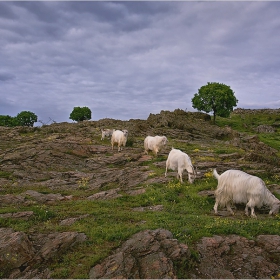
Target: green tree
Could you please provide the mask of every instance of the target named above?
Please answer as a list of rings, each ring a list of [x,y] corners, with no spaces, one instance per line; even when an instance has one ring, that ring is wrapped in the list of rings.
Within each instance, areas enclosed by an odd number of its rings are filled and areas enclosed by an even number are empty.
[[[76,121],[80,122],[78,121],[90,120],[91,118],[91,110],[87,107],[74,107],[74,108],[70,115],[69,119]]]
[[[17,126],[18,124],[17,118],[16,117],[12,117],[8,115],[0,115],[0,126],[11,127]]]
[[[233,107],[237,106],[238,101],[234,95],[234,93],[230,87],[224,84],[215,82],[211,83],[208,82],[207,85],[202,86],[194,96],[192,99],[193,108],[206,112],[206,113],[213,112],[214,120],[214,124],[216,120],[216,116],[225,117],[229,117],[231,112],[233,111]]]
[[[18,125],[23,126],[33,127],[34,123],[37,122],[37,115],[32,112],[28,111],[21,111],[16,117],[18,124]]]

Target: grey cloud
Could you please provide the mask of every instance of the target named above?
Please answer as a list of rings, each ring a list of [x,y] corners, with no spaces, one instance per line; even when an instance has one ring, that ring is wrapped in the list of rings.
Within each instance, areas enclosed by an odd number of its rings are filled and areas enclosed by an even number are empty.
[[[160,2],[154,1],[142,1],[144,2],[138,1],[121,1],[118,3],[120,3],[125,6],[129,13],[137,14],[154,16],[157,14],[166,14],[171,13],[169,12],[173,10],[174,5],[170,2],[166,2],[162,1]]]
[[[16,16],[11,8],[7,2],[0,2],[0,18],[13,19],[17,18],[16,17]]]
[[[151,113],[179,108],[192,110],[191,99],[201,86],[209,82],[220,82],[230,85],[239,100],[238,106],[279,106],[277,95],[279,91],[279,19],[278,15],[279,3],[273,2],[229,2],[181,1],[177,2],[141,1],[137,2],[103,1],[44,1],[42,2],[6,2],[0,3],[9,12],[6,17],[0,15],[0,59],[5,68],[0,74],[1,90],[12,97],[7,101],[13,109],[18,108],[17,113],[27,109],[37,114],[39,119],[47,122],[50,118],[58,122],[69,121],[69,116],[74,106],[88,106],[92,111],[92,119],[108,117],[120,119],[145,118]]]
[[[52,2],[52,1],[48,2],[38,1],[19,1],[15,2],[12,2],[15,6],[20,7],[26,11],[29,17],[30,16],[35,16],[38,20],[43,21],[48,23],[51,22],[57,22],[59,19],[58,14],[59,16],[58,11],[56,8],[56,2]]]
[[[13,74],[7,73],[1,73],[0,71],[0,83],[1,81],[3,82],[15,79],[15,76]]]

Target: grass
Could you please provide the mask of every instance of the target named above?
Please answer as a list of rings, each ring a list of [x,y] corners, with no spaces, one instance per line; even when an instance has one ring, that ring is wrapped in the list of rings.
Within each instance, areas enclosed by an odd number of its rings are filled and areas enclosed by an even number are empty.
[[[139,184],[139,188],[145,187],[146,192],[136,196],[130,196],[124,193],[122,197],[104,201],[92,201],[84,199],[90,186],[89,178],[85,177],[77,180],[77,189],[70,188],[56,191],[64,195],[73,195],[75,199],[57,202],[49,205],[39,204],[34,201],[29,205],[12,206],[14,205],[1,206],[0,214],[24,211],[33,211],[33,217],[27,220],[9,218],[9,219],[0,218],[0,227],[11,227],[16,231],[44,233],[71,231],[86,233],[87,241],[67,250],[63,255],[57,257],[48,265],[52,272],[51,278],[62,279],[68,278],[83,279],[88,278],[89,269],[108,256],[133,234],[146,229],[164,228],[172,232],[174,237],[180,242],[188,244],[192,254],[193,262],[198,261],[197,253],[194,249],[195,242],[206,236],[236,234],[252,239],[261,234],[280,234],[280,215],[271,217],[266,213],[259,214],[257,209],[256,213],[259,219],[252,219],[242,214],[238,218],[230,217],[221,217],[213,214],[214,198],[197,194],[204,190],[215,190],[218,182],[212,177],[211,172],[206,172],[202,179],[195,180],[194,184],[190,184],[186,181],[182,184],[175,178],[168,176],[169,183]],[[193,142],[189,143],[170,139],[169,145],[182,150],[190,155],[194,163],[205,161],[210,162],[221,161],[218,155],[236,153],[243,156],[246,151],[222,141],[202,144]],[[254,128],[261,124],[272,125],[280,121],[277,116],[240,116],[232,115],[231,119],[217,118],[217,125],[222,127],[227,125],[241,132],[249,134],[256,134]],[[166,160],[167,156],[160,153],[157,157],[152,155],[151,159],[139,164],[147,167],[150,172],[149,179],[159,176],[164,176],[164,169],[158,165]],[[55,193],[46,187],[6,185],[1,187],[1,194],[20,194],[30,189],[43,193]],[[258,134],[259,139],[279,151],[279,131],[275,133],[267,134]],[[261,175],[266,184],[279,184],[279,176],[268,172]],[[60,226],[60,221],[73,217],[78,217],[87,213],[88,216],[68,226]],[[155,206],[163,204],[163,211],[135,211],[134,208]],[[142,147],[142,142],[138,144],[136,136],[130,143],[130,147]],[[97,129],[93,139],[97,144],[104,144],[101,140]],[[13,175],[8,172],[0,171],[0,178],[8,179]],[[100,191],[118,187],[116,183],[104,185]],[[72,150],[66,151],[80,158],[89,156],[83,153],[77,153]],[[125,163],[121,164],[116,167],[121,168],[129,162],[129,158]],[[184,278],[184,274],[178,273],[179,277]],[[104,156],[110,156],[114,154],[109,152]],[[3,278],[9,276],[2,273]],[[111,146],[107,140],[106,145]],[[116,168],[115,164],[110,167]],[[42,131],[47,129],[42,127]]]
[[[248,219],[247,217],[242,220],[235,220],[228,218],[223,218],[217,217],[211,214],[214,201],[210,198],[198,196],[197,191],[205,188],[205,184],[199,183],[193,185],[183,184],[174,181],[165,186],[148,186],[146,193],[136,197],[131,197],[119,198],[113,201],[108,201],[83,203],[79,203],[72,209],[75,213],[83,207],[91,210],[91,216],[90,217],[71,226],[71,230],[85,232],[90,239],[89,245],[92,250],[96,250],[103,244],[103,249],[108,252],[117,247],[133,234],[141,230],[148,229],[164,228],[171,231],[179,241],[190,245],[204,236],[211,236],[214,234],[238,234],[249,238],[253,238],[259,234],[278,234],[280,229],[279,221],[280,217],[272,218],[262,215],[258,220]],[[164,210],[159,212],[138,212],[130,210],[135,207],[156,205],[158,204],[164,205]],[[90,256],[86,266],[92,266],[106,256],[102,255],[94,260]],[[67,276],[74,275],[78,278],[84,276],[75,267],[75,271],[71,271]],[[203,181],[207,184],[207,188],[216,186],[211,178]],[[89,248],[85,248],[85,254],[87,254]],[[85,213],[89,211],[84,210]]]
[[[278,151],[278,156],[280,156],[280,147],[279,143],[280,139],[280,134],[279,125],[280,117],[278,114],[259,113],[255,114],[245,114],[239,115],[231,114],[231,118],[225,118],[217,117],[216,122],[217,126],[223,127],[226,125],[237,131],[251,135],[255,135],[257,134],[260,140]],[[271,126],[275,128],[275,133],[257,133],[256,128],[260,125],[267,125]]]
[[[278,157],[280,154],[280,144],[279,146],[280,140],[280,132],[272,134],[263,134],[265,133],[258,134],[258,136],[260,140],[278,151]]]
[[[259,234],[280,234],[280,216],[270,217],[265,214],[259,215],[256,221],[245,216],[241,219],[226,218],[213,215],[212,210],[215,199],[198,195],[199,191],[203,190],[216,189],[216,180],[208,174],[205,178],[196,181],[191,185],[187,183],[180,184],[176,179],[172,180],[166,185],[158,184],[147,185],[145,193],[138,196],[124,196],[116,199],[105,201],[89,201],[83,200],[65,201],[52,205],[36,205],[21,207],[16,210],[25,211],[29,210],[34,212],[34,217],[30,220],[26,221],[11,219],[0,219],[0,227],[11,227],[17,230],[28,232],[76,231],[85,233],[88,238],[86,244],[78,245],[53,262],[51,268],[53,272],[52,278],[86,278],[90,267],[94,266],[133,234],[145,229],[152,229],[163,228],[171,231],[180,242],[186,243],[190,246],[204,236],[211,236],[215,234],[238,234],[252,239]],[[90,214],[85,218],[80,220],[69,226],[60,226],[59,222],[65,218],[76,217],[85,214]],[[155,212],[151,211],[137,212],[133,208],[159,205],[163,205],[163,211]],[[5,209],[10,212],[10,206]]]

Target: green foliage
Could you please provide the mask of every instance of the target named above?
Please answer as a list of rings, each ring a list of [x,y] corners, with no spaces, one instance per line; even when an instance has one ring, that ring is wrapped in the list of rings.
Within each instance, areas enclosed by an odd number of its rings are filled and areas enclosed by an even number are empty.
[[[128,137],[126,144],[126,147],[133,147],[133,145],[135,141],[133,137]]]
[[[17,118],[16,117],[12,117],[8,115],[0,115],[0,126],[11,127],[17,126],[18,124]]]
[[[16,117],[17,121],[19,126],[24,126],[33,127],[34,123],[37,122],[37,115],[32,112],[28,111],[21,111]]]
[[[37,221],[46,221],[50,220],[50,219],[55,217],[55,213],[54,213],[48,209],[49,208],[44,205],[37,205],[33,207],[32,206],[32,210],[34,214],[34,220]]]
[[[207,85],[202,86],[199,90],[194,96],[192,100],[193,107],[201,111],[205,111],[206,113],[213,112],[214,118],[214,123],[217,116],[225,117],[229,117],[231,111],[233,111],[233,107],[237,106],[238,101],[234,95],[234,93],[230,87],[224,84],[215,82],[211,83],[208,82]]]
[[[78,122],[86,120],[90,120],[91,118],[91,110],[87,107],[74,107],[74,108],[70,115],[69,119],[71,119]]]
[[[259,139],[266,144],[280,152],[280,148],[279,144],[280,138],[278,125],[279,119],[279,114],[275,113],[275,114],[270,113],[258,112],[254,112],[254,114],[250,113],[237,114],[233,113],[230,116],[230,118],[217,117],[216,124],[221,127],[228,126],[237,131],[246,133],[250,135],[255,135],[257,134]],[[260,125],[267,125],[271,126],[275,128],[275,133],[257,133],[256,128]]]
[[[33,127],[34,123],[37,122],[37,116],[35,113],[28,111],[21,111],[16,117],[12,117],[8,115],[0,115],[0,126],[13,127],[18,126],[22,126]]]

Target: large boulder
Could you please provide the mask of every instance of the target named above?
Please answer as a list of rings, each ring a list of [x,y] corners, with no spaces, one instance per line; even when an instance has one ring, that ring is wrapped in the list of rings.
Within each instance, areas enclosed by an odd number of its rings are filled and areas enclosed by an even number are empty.
[[[9,275],[9,278],[50,278],[50,272],[46,265],[49,260],[62,254],[70,248],[79,243],[83,242],[87,239],[86,234],[74,232],[57,232],[49,234],[40,234],[28,235],[23,232],[17,232],[10,228],[0,228],[0,271],[5,275]],[[38,270],[35,266],[40,264],[42,269]]]
[[[0,228],[0,271],[11,270],[9,269],[19,268],[25,265],[32,260],[35,255],[35,250],[31,242],[26,234],[22,232],[16,232],[10,228]]]
[[[196,275],[191,278],[212,279],[214,278],[219,279],[239,279],[243,278],[259,279],[261,278],[270,279],[277,276],[280,272],[279,262],[280,260],[280,236],[276,235],[261,235],[257,237],[256,241],[247,239],[247,238],[235,235],[223,236],[203,237],[196,246],[200,256],[200,261],[196,269]]]
[[[94,279],[103,278],[112,279],[110,278],[129,279],[175,279],[177,276],[174,267],[174,262],[189,256],[188,245],[180,244],[177,239],[173,239],[171,232],[163,229],[158,229],[156,230],[145,230],[134,235],[128,240],[112,255],[108,257],[101,263],[93,267],[90,271],[89,278]]]

